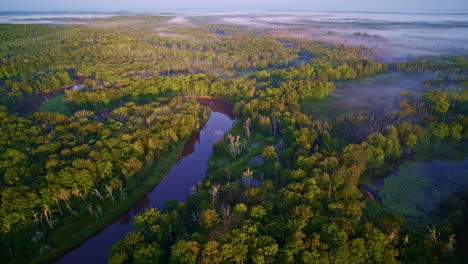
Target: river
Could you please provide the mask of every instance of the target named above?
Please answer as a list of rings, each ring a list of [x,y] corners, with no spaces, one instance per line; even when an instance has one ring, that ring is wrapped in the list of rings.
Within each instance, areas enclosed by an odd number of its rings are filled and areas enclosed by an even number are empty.
[[[17,112],[23,115],[27,115],[34,112],[38,111],[42,104],[47,101],[57,96],[65,94],[67,90],[68,91],[73,90],[80,89],[84,87],[83,80],[86,78],[93,78],[86,76],[77,76],[75,84],[59,89],[52,90],[37,94],[17,108],[16,112]]]
[[[133,230],[132,223],[135,215],[144,211],[150,208],[155,208],[162,209],[167,201],[173,199],[180,201],[185,201],[190,194],[190,188],[203,180],[208,166],[208,160],[212,152],[212,147],[218,140],[222,139],[224,135],[233,125],[235,118],[233,111],[233,105],[221,100],[204,98],[200,98],[196,100],[202,105],[211,108],[211,114],[208,120],[199,132],[192,135],[185,145],[183,151],[176,164],[157,186],[144,197],[135,203],[133,207],[113,222],[89,239],[54,262],[57,264],[90,263],[107,263],[107,253],[115,242],[124,238],[125,235]]]

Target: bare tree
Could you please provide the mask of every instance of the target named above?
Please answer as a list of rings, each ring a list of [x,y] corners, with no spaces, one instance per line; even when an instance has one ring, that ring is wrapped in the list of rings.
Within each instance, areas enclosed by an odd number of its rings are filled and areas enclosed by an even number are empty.
[[[103,196],[99,191],[100,190],[94,189],[94,193],[103,201],[104,201],[104,197]]]
[[[245,170],[242,176],[243,183],[246,185],[250,185],[251,180],[253,176],[253,172],[252,172],[249,167],[246,171]]]
[[[144,117],[144,121],[145,127],[149,128],[150,126],[151,128],[152,121],[151,116],[147,116],[149,117]]]
[[[227,135],[227,136],[230,141],[230,151],[233,158],[240,154],[240,137],[238,134],[237,136]]]
[[[174,242],[174,238],[172,234],[172,225],[173,224],[169,225],[169,227],[166,232],[166,234],[172,242],[173,240]]]
[[[105,187],[109,197],[111,197],[112,200],[116,200],[115,199],[113,195],[113,193],[114,187],[111,185],[105,185]]]
[[[43,214],[46,220],[46,222],[49,222],[49,217],[51,213],[51,211],[48,205],[46,204],[44,204],[43,207]]]
[[[33,220],[36,227],[37,231],[39,231],[38,224],[40,220],[39,219],[39,213],[32,211],[32,214],[34,218],[34,220]]]
[[[236,151],[236,155],[240,155],[240,144],[241,146],[240,141],[240,136],[238,135],[236,136],[235,147]]]
[[[230,205],[225,205],[223,204],[220,209],[221,215],[223,220],[224,228],[226,231],[231,221],[232,216],[231,211],[231,209]]]
[[[432,229],[428,227],[429,232],[428,237],[430,239],[435,243],[433,244],[437,244],[437,241],[440,235],[439,231],[438,233],[435,226],[434,225]]]
[[[61,215],[63,216],[63,213],[60,206],[59,201],[60,203],[59,196],[60,195],[54,194],[55,195],[51,198],[56,202],[57,205]]]
[[[39,218],[39,222],[41,225],[44,231],[46,230],[46,229],[43,223],[44,215],[43,214],[39,214],[38,216]]]
[[[407,234],[403,239],[404,244],[408,245],[409,243],[409,235]]]
[[[123,188],[123,185],[120,185],[119,189],[120,191],[120,198],[124,200],[128,197],[127,196],[126,188]]]
[[[449,237],[449,241],[446,246],[446,247],[448,251],[453,251],[455,248],[456,241],[455,239],[455,235],[453,234]]]
[[[232,172],[230,168],[226,168],[225,171],[227,179],[228,184],[230,181],[231,174]]]
[[[250,139],[250,135],[251,123],[251,119],[250,117],[246,119],[243,125],[243,129],[244,128],[248,139]]]
[[[59,193],[59,197],[66,203],[67,207],[69,207],[69,204],[70,192],[65,189],[60,189]]]
[[[386,239],[387,239],[388,242],[391,242],[395,240],[398,240],[399,236],[399,231],[401,231],[397,228],[394,228],[392,232],[388,235]]]
[[[212,208],[214,208],[214,204],[216,201],[216,199],[219,193],[220,187],[220,185],[214,185],[209,191],[210,196],[211,194],[211,200]]]
[[[70,192],[65,189],[61,189],[59,194],[61,199],[66,202],[65,203],[67,208],[74,216],[78,216],[78,213],[71,208],[69,201],[70,196]]]
[[[272,132],[273,135],[276,135],[278,131],[278,128],[280,125],[281,120],[279,114],[278,114],[275,112],[271,114],[271,118]]]
[[[235,157],[236,152],[235,151],[235,145],[234,140],[235,140],[233,136],[229,134],[228,136],[227,134],[227,137],[230,141],[230,152],[232,157]]]
[[[55,225],[59,222],[57,219],[54,219],[53,212],[46,203],[45,205],[44,203],[43,208],[43,213],[47,223],[50,228],[50,229],[54,229]]]
[[[195,212],[193,212],[191,216],[193,221],[198,223],[199,224],[201,223],[201,219],[200,212],[198,210]]]
[[[81,192],[79,189],[73,189],[71,193],[73,196],[78,197],[80,197],[86,204],[87,200],[85,199],[85,195],[82,193]]]

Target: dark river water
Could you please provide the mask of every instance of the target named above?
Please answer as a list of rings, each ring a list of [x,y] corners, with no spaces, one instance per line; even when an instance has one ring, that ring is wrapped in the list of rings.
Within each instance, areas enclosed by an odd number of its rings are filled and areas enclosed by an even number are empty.
[[[232,126],[235,119],[233,112],[233,105],[222,100],[201,98],[196,100],[202,105],[211,108],[211,114],[207,122],[199,132],[192,135],[188,142],[185,144],[184,149],[177,163],[156,187],[134,205],[132,208],[102,230],[86,241],[82,244],[54,262],[58,264],[85,263],[107,263],[107,253],[115,242],[123,238],[129,232],[133,230],[131,225],[135,215],[144,211],[150,208],[155,208],[162,209],[167,201],[173,199],[180,201],[185,201],[190,194],[190,188],[203,180],[208,166],[208,160],[212,152],[212,147]]]

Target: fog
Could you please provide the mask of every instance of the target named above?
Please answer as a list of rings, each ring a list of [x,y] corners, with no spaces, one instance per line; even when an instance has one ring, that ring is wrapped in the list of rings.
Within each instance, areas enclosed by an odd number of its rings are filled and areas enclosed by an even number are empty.
[[[88,20],[96,18],[106,18],[114,16],[113,14],[103,14],[81,13],[22,13],[18,14],[17,12],[8,13],[10,12],[6,12],[4,13],[0,13],[0,24],[4,24],[8,23],[15,24],[77,24],[86,23],[82,20]]]
[[[415,56],[430,55],[461,55],[468,54],[468,13],[381,13],[337,12],[204,12],[186,11],[186,12],[151,14],[171,17],[169,24],[194,26],[194,20],[201,26],[208,24],[221,24],[260,28],[267,31],[274,31],[283,36],[299,38],[306,38],[311,40],[358,46],[363,45],[378,51],[377,56],[371,59],[386,62],[403,61]],[[122,12],[118,13],[4,13],[0,17],[0,23],[14,23],[25,24],[29,23],[60,24],[87,23],[92,22],[94,18],[105,18],[117,15],[136,15],[137,13]],[[139,13],[147,15],[151,13]]]
[[[299,13],[266,13],[258,15],[253,14],[233,15],[222,14],[216,22],[246,26],[261,27],[280,31],[290,37],[307,38],[316,41],[320,41],[357,46],[364,45],[379,50],[379,56],[375,59],[386,62],[402,61],[414,56],[429,55],[449,55],[468,54],[468,14],[387,13]]]
[[[187,18],[181,16],[177,16],[173,18],[168,21],[168,23],[173,24],[183,25],[187,25],[191,24],[187,19]]]
[[[422,83],[426,80],[431,80],[437,76],[433,73],[414,73],[390,72],[370,77],[360,80],[349,82],[338,83],[336,91],[333,96],[325,100],[306,105],[304,110],[307,112],[320,119],[331,120],[336,117],[361,111],[386,114],[391,113],[397,109],[401,91],[421,92],[427,89]]]

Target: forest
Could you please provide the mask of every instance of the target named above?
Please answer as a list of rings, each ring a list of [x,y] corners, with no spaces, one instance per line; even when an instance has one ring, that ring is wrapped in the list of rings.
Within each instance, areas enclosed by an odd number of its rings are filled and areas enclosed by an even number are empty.
[[[184,202],[169,200],[163,208],[152,208],[134,217],[132,230],[105,252],[111,264],[132,263],[464,263],[468,259],[467,198],[468,182],[464,174],[428,208],[407,209],[391,202],[397,194],[404,197],[403,184],[385,179],[406,162],[423,159],[466,159],[468,147],[468,55],[426,56],[388,65],[373,59],[377,50],[364,46],[354,46],[286,36],[278,29],[261,31],[250,27],[199,22],[198,26],[172,25],[167,22],[172,17],[134,16],[96,19],[91,25],[26,25],[0,24],[0,262],[5,263],[50,263],[85,241],[125,212],[157,184],[177,162],[184,145],[192,135],[202,129],[213,111],[197,102],[196,98],[215,98],[231,102],[236,119],[233,126],[213,147],[204,179],[190,190],[191,196]],[[332,99],[347,84],[389,72],[400,72],[405,75],[431,73],[418,90],[401,90],[391,111],[374,112],[360,109],[323,120],[305,107]],[[48,96],[38,109],[24,110],[41,96]],[[365,187],[381,180],[387,185],[380,192]],[[398,175],[414,181],[410,173]]]

